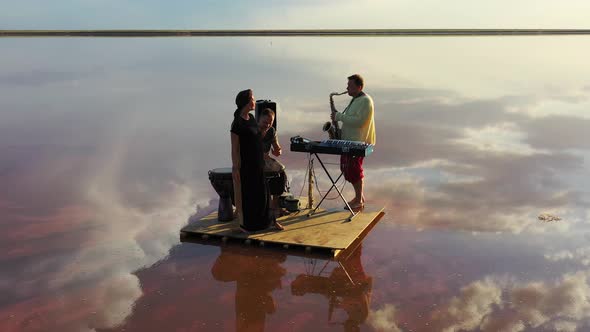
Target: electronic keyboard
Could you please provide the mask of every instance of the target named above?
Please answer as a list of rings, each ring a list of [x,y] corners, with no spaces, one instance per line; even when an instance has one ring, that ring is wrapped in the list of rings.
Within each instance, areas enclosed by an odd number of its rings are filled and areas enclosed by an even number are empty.
[[[370,155],[373,151],[374,145],[359,141],[339,140],[330,139],[321,141],[313,141],[300,136],[291,137],[291,143],[290,150],[297,152],[315,153],[326,154],[343,155],[345,154],[355,156],[360,156],[364,157]]]

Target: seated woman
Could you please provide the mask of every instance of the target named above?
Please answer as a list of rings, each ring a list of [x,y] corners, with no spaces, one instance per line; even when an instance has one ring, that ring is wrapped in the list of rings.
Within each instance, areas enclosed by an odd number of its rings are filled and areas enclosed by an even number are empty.
[[[272,196],[271,203],[271,208],[276,218],[288,214],[287,210],[279,208],[279,199],[280,195],[286,192],[287,182],[287,177],[285,171],[285,166],[280,162],[270,156],[270,153],[277,157],[281,155],[282,151],[278,139],[276,129],[272,126],[275,116],[274,110],[267,108],[262,111],[258,120],[258,125],[263,144],[265,165],[264,169],[266,174],[273,173],[277,175],[270,179],[269,188]]]
[[[254,109],[255,104],[252,90],[243,90],[236,97],[236,103],[237,109],[234,113],[234,119],[231,126],[231,136],[232,174],[234,186],[235,203],[241,231],[248,233],[262,230],[274,225],[277,229],[284,229],[281,225],[277,223],[274,215],[269,212],[270,196],[264,173],[264,155],[262,142],[257,123],[249,112]]]

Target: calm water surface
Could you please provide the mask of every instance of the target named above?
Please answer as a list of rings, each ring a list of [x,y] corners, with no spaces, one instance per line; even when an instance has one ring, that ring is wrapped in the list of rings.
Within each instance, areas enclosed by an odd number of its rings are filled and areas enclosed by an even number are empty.
[[[556,331],[586,331],[590,329],[590,164],[590,70],[589,37],[481,38],[330,38],[0,39],[0,331]],[[276,100],[280,106],[277,118],[281,143],[288,150],[288,138],[297,134],[323,140],[322,124],[329,119],[328,93],[345,89],[347,75],[357,72],[366,77],[366,91],[374,97],[378,140],[375,153],[366,159],[366,197],[371,204],[385,206],[385,215],[350,258],[340,263],[262,249],[180,242],[179,229],[216,209],[217,197],[206,176],[209,169],[230,166],[229,127],[234,109],[233,100],[237,91],[252,87],[256,98]],[[281,160],[287,165],[293,192],[301,192],[306,162],[305,155],[286,151]],[[349,98],[336,96],[337,108],[344,109]],[[327,181],[317,169],[320,188],[327,189]],[[538,219],[544,213],[561,219],[549,222]]]

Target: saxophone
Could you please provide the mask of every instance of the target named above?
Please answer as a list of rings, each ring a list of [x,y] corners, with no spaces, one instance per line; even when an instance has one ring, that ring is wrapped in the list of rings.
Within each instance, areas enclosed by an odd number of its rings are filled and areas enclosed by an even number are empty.
[[[330,139],[341,139],[341,128],[340,130],[337,120],[332,120],[334,121],[329,121],[324,124],[323,126],[323,130],[324,132],[328,132],[328,135]],[[333,96],[346,94],[348,92],[346,91],[340,93],[334,92],[330,93],[329,97],[330,99],[330,103],[331,111],[333,114],[336,110],[334,106]]]

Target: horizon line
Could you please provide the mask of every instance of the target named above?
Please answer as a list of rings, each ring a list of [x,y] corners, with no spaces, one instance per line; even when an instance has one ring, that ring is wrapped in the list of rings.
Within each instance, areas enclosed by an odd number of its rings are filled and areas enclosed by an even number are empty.
[[[68,30],[59,29],[45,30],[0,30],[0,37],[224,37],[228,36],[249,37],[280,36],[310,36],[314,37],[331,36],[413,36],[536,36],[559,35],[590,35],[590,29],[102,29]]]

